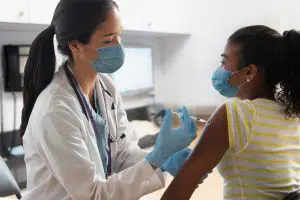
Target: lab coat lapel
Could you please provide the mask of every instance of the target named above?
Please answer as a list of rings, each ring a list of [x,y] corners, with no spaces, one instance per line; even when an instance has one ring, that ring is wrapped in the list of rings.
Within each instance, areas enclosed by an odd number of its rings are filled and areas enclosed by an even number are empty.
[[[115,109],[113,109],[115,102],[114,103],[114,98],[106,92],[103,90],[107,90],[108,91],[103,82],[99,76],[99,81],[97,81],[96,85],[97,97],[100,108],[102,115],[103,119],[106,120],[106,124],[108,122],[110,134],[115,138],[116,138],[116,128],[115,113]]]

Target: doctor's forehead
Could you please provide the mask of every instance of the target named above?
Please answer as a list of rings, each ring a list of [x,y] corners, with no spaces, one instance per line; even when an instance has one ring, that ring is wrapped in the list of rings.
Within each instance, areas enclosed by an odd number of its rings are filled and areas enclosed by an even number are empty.
[[[108,13],[105,21],[96,28],[95,33],[96,34],[99,36],[106,37],[112,36],[118,34],[120,34],[123,28],[121,21],[119,10],[116,8],[112,8]]]

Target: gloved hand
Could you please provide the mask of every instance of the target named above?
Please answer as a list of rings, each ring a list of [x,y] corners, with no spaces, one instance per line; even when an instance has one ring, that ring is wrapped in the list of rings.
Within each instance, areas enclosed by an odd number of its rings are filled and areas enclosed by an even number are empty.
[[[146,160],[151,164],[159,168],[162,168],[162,164],[172,155],[177,152],[186,147],[196,138],[197,127],[195,122],[191,119],[189,114],[186,108],[182,108],[177,110],[182,116],[181,119],[181,127],[174,129],[172,127],[172,115],[171,110],[167,109],[165,115],[161,128],[160,132],[156,141],[153,151],[146,156]]]
[[[161,169],[162,171],[166,171],[172,175],[172,176],[176,176],[179,171],[183,166],[188,157],[191,152],[191,149],[187,148],[185,148],[178,152],[177,152],[167,159],[163,164]]]
[[[170,174],[175,177],[181,169],[183,166],[185,162],[189,157],[191,152],[191,149],[187,148],[185,148],[178,152],[177,152],[170,157],[164,162],[162,167],[161,169],[163,172],[166,171]],[[209,173],[212,173],[212,170],[207,173],[200,179],[199,184],[202,184],[207,177],[208,177]]]

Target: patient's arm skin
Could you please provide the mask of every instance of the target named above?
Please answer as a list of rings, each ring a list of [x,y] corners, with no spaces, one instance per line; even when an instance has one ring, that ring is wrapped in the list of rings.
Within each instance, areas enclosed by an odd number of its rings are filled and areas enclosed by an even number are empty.
[[[210,119],[205,127],[201,137],[197,145],[193,151],[190,157],[178,174],[174,179],[171,184],[166,191],[161,199],[164,200],[188,200],[193,193],[202,177],[216,166],[226,152],[229,147],[228,128],[227,123],[226,106],[222,105],[213,115]]]

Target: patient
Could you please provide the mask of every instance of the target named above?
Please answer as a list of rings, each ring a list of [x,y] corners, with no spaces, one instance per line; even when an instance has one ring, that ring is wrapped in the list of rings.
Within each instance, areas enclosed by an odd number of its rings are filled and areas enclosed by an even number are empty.
[[[283,199],[290,193],[300,188],[300,123],[299,119],[300,113],[300,33],[293,30],[284,32],[281,36],[277,31],[265,26],[248,26],[237,31],[229,38],[222,57],[222,65],[214,73],[212,79],[213,86],[222,95],[228,97],[240,97],[231,99],[218,109],[212,116],[204,129],[202,136],[192,154],[182,169],[175,178],[163,196],[162,200],[184,200],[189,199],[196,188],[201,177],[217,165],[220,173],[224,179],[224,200],[250,200]]]

